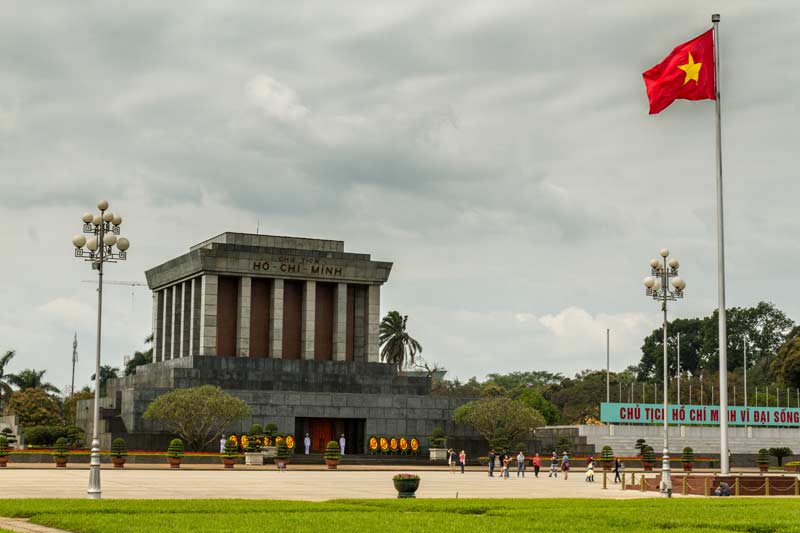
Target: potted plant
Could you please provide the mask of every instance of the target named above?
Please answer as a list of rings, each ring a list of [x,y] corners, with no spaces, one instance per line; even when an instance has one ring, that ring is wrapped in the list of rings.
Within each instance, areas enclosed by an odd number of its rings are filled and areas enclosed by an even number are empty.
[[[68,460],[68,453],[69,449],[67,443],[67,439],[63,437],[59,437],[56,441],[52,454],[56,465],[56,467],[60,467],[65,468],[67,464]]]
[[[126,461],[126,457],[128,453],[127,445],[125,440],[121,438],[117,438],[112,441],[110,454],[114,468],[123,468]]]
[[[444,431],[441,427],[435,427],[432,431],[429,440],[429,457],[431,461],[446,461],[447,457],[446,442],[446,437]]]
[[[290,458],[289,450],[285,444],[285,440],[281,439],[278,444],[276,454],[273,460],[279,471],[285,470]]]
[[[796,472],[800,473],[800,461],[789,461],[791,462],[787,462],[785,466],[785,470],[791,472]]]
[[[786,457],[791,456],[793,452],[790,448],[786,447],[775,447],[773,448],[769,448],[768,451],[769,455],[776,457],[777,461],[777,466],[782,467],[783,465],[783,458]]]
[[[262,452],[264,433],[262,426],[259,424],[252,424],[248,433],[247,445],[246,445],[244,450],[245,454],[245,465],[263,465],[264,456]]]
[[[655,463],[656,459],[654,451],[652,447],[648,445],[644,445],[642,448],[642,458],[641,460],[644,471],[652,471]]]
[[[402,474],[397,474],[393,476],[393,484],[398,493],[398,498],[415,498],[415,493],[420,485],[420,477],[415,474],[404,473]]]
[[[769,453],[767,449],[762,448],[758,451],[758,455],[756,459],[756,463],[761,473],[762,472],[767,472],[769,467],[770,460]]]
[[[168,447],[167,454],[168,458],[168,462],[171,468],[179,468],[182,462],[182,458],[184,455],[184,447],[183,443],[181,439],[176,438],[171,441]]]
[[[220,454],[221,458],[224,468],[231,469],[233,468],[236,461],[235,457],[238,452],[238,447],[233,439],[229,438],[226,442],[223,453]]]
[[[610,471],[612,468],[614,460],[614,455],[612,447],[607,445],[601,449],[600,460],[602,467],[604,471]]]
[[[691,472],[693,468],[693,464],[695,461],[695,457],[692,447],[686,447],[682,449],[681,457],[681,461],[684,472]]]
[[[336,469],[340,461],[341,457],[340,446],[336,441],[329,441],[326,446],[326,449],[324,453],[324,459],[328,469]]]
[[[277,450],[276,438],[278,429],[276,425],[272,423],[264,425],[264,437],[262,449],[262,458],[273,458],[276,456]]]
[[[5,435],[0,435],[0,467],[6,467],[9,460],[10,449],[8,445],[8,440]]]

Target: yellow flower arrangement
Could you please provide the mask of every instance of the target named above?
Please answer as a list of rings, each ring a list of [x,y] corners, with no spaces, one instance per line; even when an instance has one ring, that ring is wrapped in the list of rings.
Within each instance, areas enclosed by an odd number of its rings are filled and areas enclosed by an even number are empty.
[[[229,439],[234,445],[238,447],[239,441],[237,436],[235,435],[231,435],[229,438]]]
[[[398,449],[398,439],[394,437],[393,436],[390,440],[390,447],[393,452],[396,452]]]
[[[369,449],[372,451],[376,451],[378,448],[378,440],[375,436],[369,438]]]
[[[402,452],[406,452],[408,450],[409,446],[408,440],[404,437],[401,437],[399,443],[400,448]]]
[[[411,450],[414,452],[417,452],[419,448],[419,442],[417,438],[413,437],[412,437],[410,441]]]
[[[285,441],[287,448],[292,449],[294,449],[295,445],[295,440],[293,436],[292,435],[288,435],[287,437],[286,435]]]
[[[240,440],[242,448],[246,448],[249,440],[247,435],[242,435]]]
[[[389,447],[389,443],[387,438],[385,437],[380,437],[380,447],[381,451],[385,452],[387,451]]]

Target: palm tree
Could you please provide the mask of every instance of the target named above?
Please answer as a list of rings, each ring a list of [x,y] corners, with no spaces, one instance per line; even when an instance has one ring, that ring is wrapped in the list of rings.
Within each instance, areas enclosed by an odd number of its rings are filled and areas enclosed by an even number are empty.
[[[5,375],[5,367],[15,355],[15,351],[9,349],[0,359],[0,404],[4,404],[13,391],[9,379],[10,375]]]
[[[61,391],[51,383],[43,381],[43,376],[46,372],[46,370],[23,369],[20,373],[8,375],[8,382],[21,390],[28,389],[38,389],[48,393],[58,393]]]
[[[420,343],[410,336],[406,330],[408,315],[402,316],[396,311],[390,311],[383,319],[380,324],[379,335],[379,342],[382,347],[381,354],[382,361],[396,365],[399,371],[404,367],[412,365],[417,352],[421,353],[423,349]]]
[[[119,369],[110,365],[104,365],[100,367],[100,377],[99,384],[101,393],[104,393],[106,384],[109,379],[115,379],[119,377],[118,375]],[[96,376],[93,373],[90,380],[94,381]]]

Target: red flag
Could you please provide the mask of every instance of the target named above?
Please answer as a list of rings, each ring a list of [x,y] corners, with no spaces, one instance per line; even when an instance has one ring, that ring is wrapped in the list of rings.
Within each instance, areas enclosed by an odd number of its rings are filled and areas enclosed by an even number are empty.
[[[657,114],[677,99],[696,100],[715,99],[715,80],[713,30],[709,30],[692,40],[678,46],[660,63],[643,73],[643,75],[650,104],[650,114]]]

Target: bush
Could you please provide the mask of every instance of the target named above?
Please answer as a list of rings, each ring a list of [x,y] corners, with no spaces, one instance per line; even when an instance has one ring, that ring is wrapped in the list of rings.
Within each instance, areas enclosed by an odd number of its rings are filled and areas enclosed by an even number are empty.
[[[285,444],[285,440],[281,440],[277,447],[276,456],[278,459],[288,461],[290,455],[289,450]]]
[[[226,458],[233,458],[238,452],[238,446],[236,442],[233,438],[228,438],[225,444],[223,453],[221,455]]]
[[[39,426],[29,427],[24,430],[23,435],[25,443],[31,446],[41,446],[52,447],[59,438],[65,438],[70,446],[83,446],[84,434],[82,430],[76,426],[57,426]]]
[[[68,443],[66,438],[62,437],[57,440],[53,449],[52,455],[58,457],[66,457],[69,451]]]
[[[636,455],[638,455],[641,457],[643,454],[643,448],[648,445],[646,445],[646,443],[645,439],[638,439],[637,440],[634,447],[640,452]]]
[[[611,463],[614,459],[614,455],[612,447],[608,445],[602,447],[600,458],[600,462]]]
[[[682,449],[681,460],[682,463],[695,463],[695,457],[692,447],[686,447]]]
[[[340,447],[338,443],[334,441],[329,441],[326,446],[326,449],[324,453],[324,459],[329,460],[340,460],[341,456]]]
[[[769,455],[773,456],[777,458],[778,466],[782,466],[782,462],[784,457],[791,456],[793,452],[790,448],[786,447],[779,447],[775,448],[770,448],[768,451]]]
[[[112,442],[110,453],[111,457],[120,458],[128,456],[128,451],[127,444],[125,440],[121,438],[115,438]]]
[[[171,441],[169,445],[167,450],[169,458],[182,458],[184,454],[184,447],[183,443],[181,439],[176,438]]]
[[[264,426],[264,432],[268,438],[269,436],[271,441],[274,440],[274,439],[277,434],[278,429],[277,425],[273,423],[269,423]]]
[[[5,436],[0,435],[0,457],[5,457],[9,455],[10,451],[8,440]]]
[[[4,414],[9,415],[16,415],[20,425],[24,427],[43,426],[57,426],[62,424],[61,411],[58,401],[45,392],[39,389],[26,389],[12,393],[5,407]]]
[[[441,448],[445,446],[446,440],[446,436],[444,430],[440,427],[435,427],[432,431],[429,440],[429,446],[433,448]]]
[[[644,445],[642,448],[642,462],[653,463],[656,461],[656,457],[654,451],[652,447],[648,445]]]
[[[769,464],[770,460],[769,457],[769,453],[767,449],[762,448],[758,451],[758,455],[756,459],[756,464],[760,465],[765,464]]]
[[[259,424],[255,423],[251,425],[251,426],[248,433],[250,435],[254,435],[259,436],[263,435],[264,431],[263,427]]]

